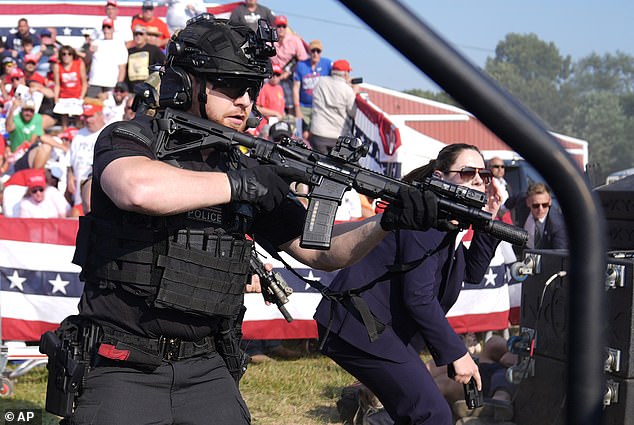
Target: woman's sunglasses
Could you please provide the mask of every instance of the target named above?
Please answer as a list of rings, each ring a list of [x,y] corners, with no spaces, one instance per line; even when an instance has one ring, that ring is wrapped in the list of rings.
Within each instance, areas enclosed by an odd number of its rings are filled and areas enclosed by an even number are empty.
[[[231,77],[212,77],[207,80],[212,84],[213,89],[223,94],[232,99],[236,99],[241,97],[246,93],[248,93],[251,100],[256,100],[262,85],[262,81],[258,79],[237,78]]]
[[[485,184],[490,184],[493,176],[491,171],[487,169],[483,168],[479,168],[466,166],[459,170],[448,170],[445,172],[454,172],[459,173],[462,179],[470,181],[475,178],[476,172],[481,178]]]

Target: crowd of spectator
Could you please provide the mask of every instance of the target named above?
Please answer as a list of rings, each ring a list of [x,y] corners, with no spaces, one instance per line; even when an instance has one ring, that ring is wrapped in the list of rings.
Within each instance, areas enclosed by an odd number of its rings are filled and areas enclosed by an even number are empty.
[[[78,47],[62,44],[57,38],[56,27],[37,29],[31,28],[26,18],[19,19],[14,33],[0,40],[0,167],[1,183],[9,184],[13,174],[29,169],[43,169],[51,181],[58,181],[56,188],[70,204],[65,216],[74,217],[84,214],[89,207],[89,194],[93,147],[97,136],[103,127],[111,122],[134,117],[130,107],[136,88],[150,76],[154,65],[161,65],[165,59],[165,49],[172,33],[183,27],[189,18],[206,11],[203,1],[163,0],[144,0],[139,13],[132,17],[131,25],[120,18],[117,0],[107,0],[104,6],[104,16],[98,29],[82,31],[83,43]],[[256,30],[260,19],[268,20],[269,26],[277,29],[276,56],[272,57],[273,75],[264,85],[256,101],[261,117],[260,125],[251,131],[262,137],[267,137],[270,126],[278,122],[286,122],[294,135],[309,144],[315,135],[309,129],[314,119],[326,133],[328,140],[319,139],[319,150],[326,151],[340,133],[350,131],[341,125],[353,115],[355,91],[349,80],[350,64],[344,60],[333,61],[321,54],[325,47],[317,38],[309,42],[291,29],[288,18],[275,13],[255,0],[248,0],[231,11],[230,21],[238,25],[246,25]],[[340,213],[346,219],[356,219],[373,212],[362,208],[356,192],[346,199]],[[325,86],[314,109],[314,95],[322,78],[332,76],[337,87],[347,89],[337,95],[335,109],[331,91]],[[36,202],[41,196],[24,184],[24,201]],[[3,211],[8,216],[23,215],[16,202]],[[155,6],[167,6],[166,20],[155,15]],[[59,212],[47,207],[51,217],[59,217]],[[57,179],[50,179],[52,172]]]

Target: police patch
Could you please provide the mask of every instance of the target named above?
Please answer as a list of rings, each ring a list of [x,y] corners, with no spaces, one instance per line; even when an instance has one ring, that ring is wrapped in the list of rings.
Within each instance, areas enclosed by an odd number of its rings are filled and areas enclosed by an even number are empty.
[[[187,218],[192,220],[214,224],[221,225],[223,221],[222,210],[217,207],[211,207],[209,208],[203,208],[194,210],[187,213]]]

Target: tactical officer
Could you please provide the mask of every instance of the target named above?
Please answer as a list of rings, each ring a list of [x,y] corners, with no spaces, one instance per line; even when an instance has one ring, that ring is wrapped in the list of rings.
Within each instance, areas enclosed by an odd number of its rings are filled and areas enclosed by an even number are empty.
[[[66,320],[58,333],[73,332],[82,338],[90,333],[89,368],[66,421],[73,424],[250,424],[250,415],[237,387],[237,379],[243,370],[241,354],[235,351],[236,338],[225,338],[239,333],[244,288],[249,279],[249,259],[254,239],[284,251],[312,268],[335,270],[359,260],[394,227],[427,228],[435,222],[436,202],[434,196],[410,190],[403,194],[402,208],[392,207],[381,216],[334,229],[331,250],[323,251],[300,249],[299,241],[306,210],[288,195],[291,177],[280,173],[279,167],[260,165],[237,150],[223,151],[208,149],[179,154],[168,163],[158,160],[153,149],[159,119],[144,114],[127,123],[116,123],[104,129],[95,145],[92,210],[80,223],[75,261],[81,265],[85,288],[79,305],[80,315]],[[206,14],[193,19],[171,39],[160,85],[160,108],[173,107],[239,131],[244,130],[263,80],[272,74],[268,56],[274,54],[273,43],[247,27],[235,26]]]

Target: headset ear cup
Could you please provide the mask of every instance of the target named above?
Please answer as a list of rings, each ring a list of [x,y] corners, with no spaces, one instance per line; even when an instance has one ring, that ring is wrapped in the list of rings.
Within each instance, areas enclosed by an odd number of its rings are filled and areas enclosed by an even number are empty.
[[[189,75],[183,68],[170,66],[169,65],[161,77],[160,94],[160,107],[170,107],[183,110],[187,110],[191,107],[192,99],[192,84]]]

